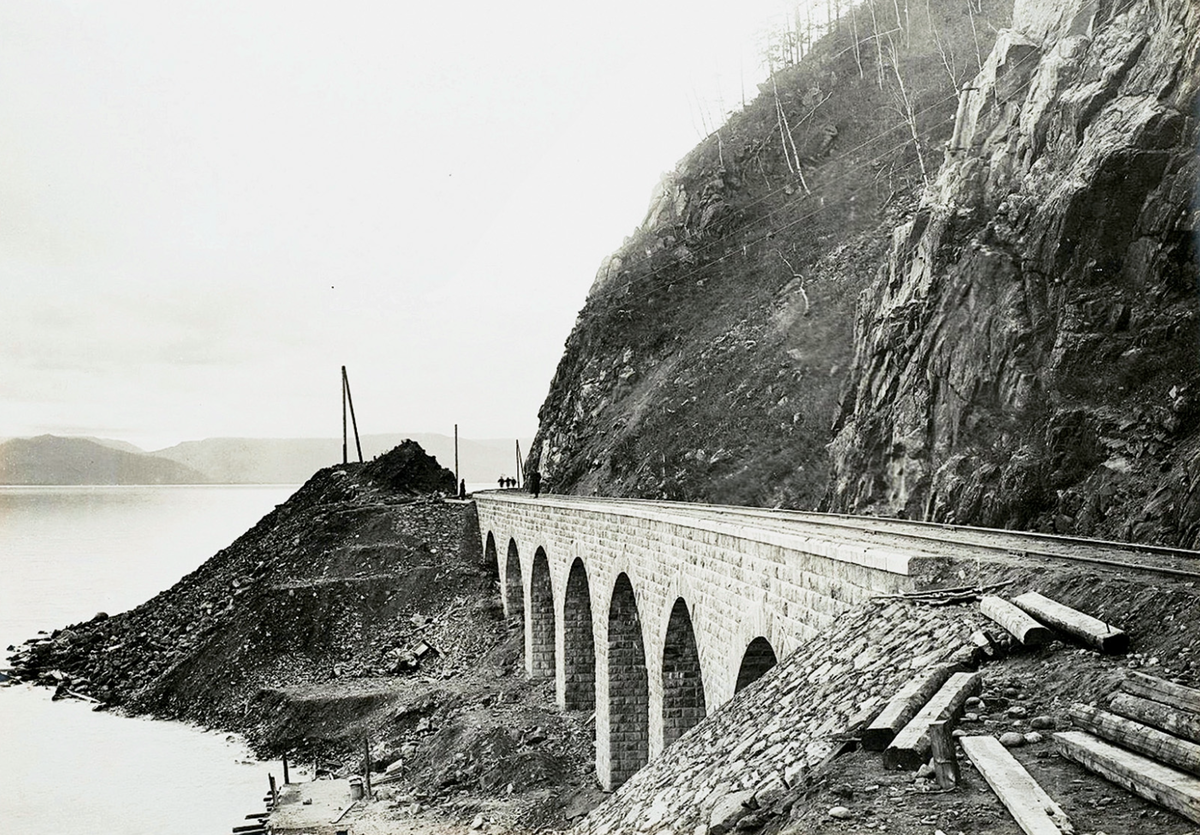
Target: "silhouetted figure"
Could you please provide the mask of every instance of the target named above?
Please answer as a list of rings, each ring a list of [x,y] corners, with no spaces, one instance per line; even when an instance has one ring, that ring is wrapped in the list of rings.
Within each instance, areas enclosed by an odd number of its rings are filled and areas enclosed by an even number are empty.
[[[458,499],[466,499],[466,494],[465,479],[460,480]]]
[[[528,484],[529,490],[536,499],[539,496],[541,484],[541,478],[539,470],[533,469],[528,476]]]
[[[507,485],[507,477],[501,476],[497,481],[499,489],[504,489]]]

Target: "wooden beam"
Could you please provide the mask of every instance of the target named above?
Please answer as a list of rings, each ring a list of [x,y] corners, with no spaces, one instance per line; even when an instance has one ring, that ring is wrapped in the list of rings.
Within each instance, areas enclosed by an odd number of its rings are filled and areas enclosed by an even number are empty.
[[[1120,686],[1125,692],[1195,713],[1200,714],[1200,690],[1188,687],[1133,670],[1126,670],[1124,678]]]
[[[1128,650],[1129,640],[1127,633],[1089,615],[1085,614],[1035,592],[1029,592],[1012,599],[1014,604],[1042,622],[1081,640],[1105,653],[1122,653]]]
[[[1055,744],[1061,754],[1113,782],[1196,823],[1200,823],[1200,779],[1173,769],[1135,753],[1126,751],[1080,731],[1054,733]]]
[[[926,670],[905,683],[888,702],[883,710],[863,733],[861,743],[865,750],[884,751],[899,732],[919,711],[957,669],[954,665],[941,664]]]
[[[1073,704],[1068,713],[1073,722],[1081,728],[1130,750],[1183,770],[1200,775],[1200,745],[1173,736],[1160,730],[1144,725],[1088,705]]]
[[[1116,692],[1110,696],[1109,707],[1112,712],[1143,724],[1148,725],[1189,741],[1200,743],[1200,715],[1185,711],[1176,710],[1165,704],[1126,693]]]
[[[968,736],[958,739],[964,752],[1016,821],[1026,835],[1058,835],[1074,831],[1065,812],[1042,788],[1002,744],[993,736]]]
[[[929,701],[903,728],[883,753],[884,768],[914,770],[930,760],[931,746],[929,735],[929,724],[941,720],[953,720],[958,717],[967,698],[979,692],[981,685],[981,675],[977,673],[954,673]]]
[[[1001,626],[1023,645],[1031,647],[1039,647],[1048,643],[1054,635],[1050,629],[1010,602],[997,596],[985,595],[980,600],[980,612]]]

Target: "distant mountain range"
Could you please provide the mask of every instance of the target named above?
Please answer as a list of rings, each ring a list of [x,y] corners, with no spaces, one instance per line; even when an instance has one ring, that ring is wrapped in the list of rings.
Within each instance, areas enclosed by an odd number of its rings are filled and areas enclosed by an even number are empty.
[[[340,439],[302,438],[297,439],[217,438],[186,442],[150,453],[125,442],[100,438],[44,436],[0,442],[0,485],[64,484],[196,484],[213,483],[244,484],[296,484],[305,482],[316,470],[343,461]],[[475,440],[459,438],[459,465],[461,477],[471,484],[491,484],[501,477],[516,474],[516,452],[513,440]],[[365,435],[362,439],[363,457],[367,460],[393,448],[406,439],[413,439],[447,468],[454,470],[454,438],[436,433],[410,434]],[[358,458],[352,441],[348,452],[351,462]],[[530,441],[521,438],[522,454],[528,451]]]
[[[0,445],[0,484],[15,485],[61,484],[66,485],[95,484],[161,484],[206,483],[212,480],[199,471],[178,462],[139,452],[132,452],[102,444],[92,439],[44,435],[27,439],[12,439]]]

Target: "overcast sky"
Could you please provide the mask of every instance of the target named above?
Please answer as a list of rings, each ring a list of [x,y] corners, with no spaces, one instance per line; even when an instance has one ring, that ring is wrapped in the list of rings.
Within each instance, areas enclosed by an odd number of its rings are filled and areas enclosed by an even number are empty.
[[[339,366],[348,365],[361,432],[433,432],[476,437],[529,437],[567,336],[600,262],[642,220],[654,185],[703,135],[702,120],[734,109],[762,76],[755,39],[782,12],[782,0],[550,2],[231,2],[6,0],[0,7],[0,437],[87,433],[128,440],[151,450],[183,440],[220,436],[331,437],[340,434]]]

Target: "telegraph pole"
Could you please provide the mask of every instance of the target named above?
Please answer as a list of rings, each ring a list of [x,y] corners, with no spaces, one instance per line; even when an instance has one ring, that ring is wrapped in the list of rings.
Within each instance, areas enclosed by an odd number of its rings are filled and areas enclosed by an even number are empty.
[[[353,405],[351,392],[345,365],[341,369],[343,388],[343,464],[348,463],[348,442],[346,420],[346,407],[349,406],[349,414],[352,427],[354,432],[359,463],[363,462],[362,450]]]
[[[455,468],[455,475],[456,489],[457,491],[460,480],[459,461],[458,436],[458,426],[457,422],[454,426],[454,446]]]
[[[516,477],[518,489],[522,486],[522,467],[519,440],[515,440],[516,469],[517,477]]]

